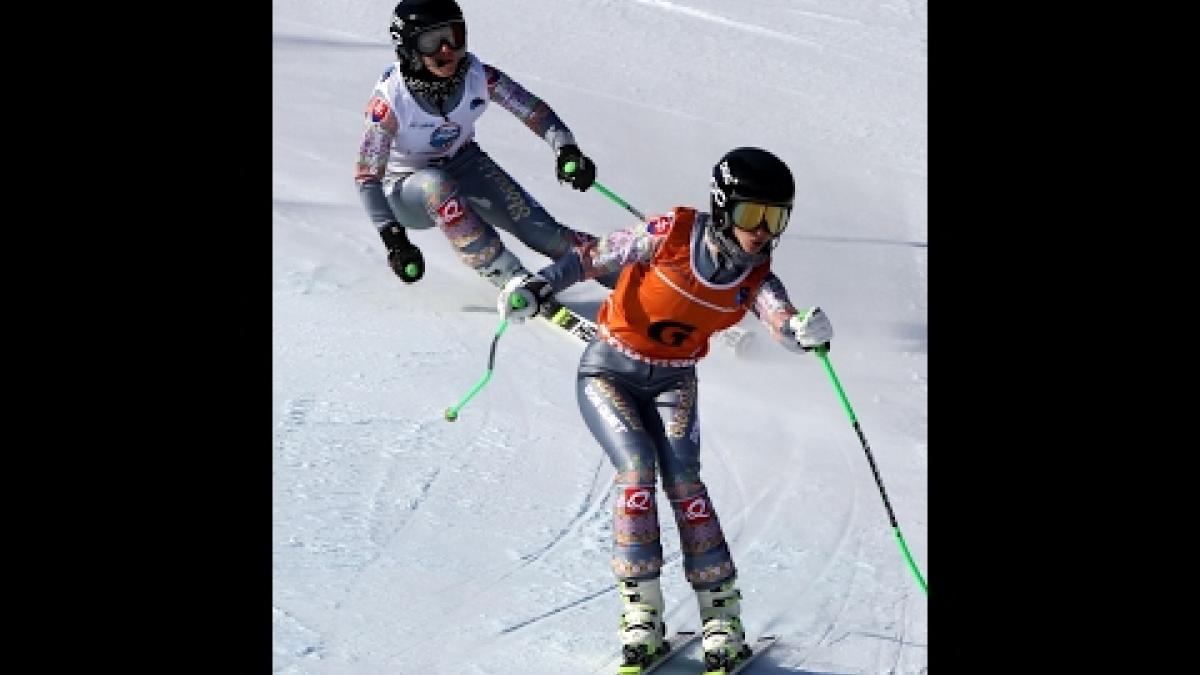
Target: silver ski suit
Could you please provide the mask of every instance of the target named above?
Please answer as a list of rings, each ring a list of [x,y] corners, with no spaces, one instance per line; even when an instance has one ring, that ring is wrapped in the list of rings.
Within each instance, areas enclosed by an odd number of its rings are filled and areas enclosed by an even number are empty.
[[[499,287],[512,275],[525,270],[517,258],[506,249],[495,228],[507,231],[533,250],[556,260],[574,247],[596,240],[592,235],[568,228],[556,220],[474,142],[475,123],[490,102],[500,104],[555,150],[575,142],[570,130],[546,104],[500,71],[484,63],[468,52],[464,59],[465,65],[440,108],[407,81],[394,62],[377,82],[365,113],[365,129],[359,152],[355,177],[363,203],[377,230],[394,220],[409,229],[441,228],[462,261]]]
[[[735,576],[736,569],[715,510],[700,475],[700,438],[695,360],[661,360],[644,357],[636,349],[613,338],[601,324],[600,337],[586,346],[577,372],[577,403],[587,426],[616,469],[613,522],[614,541],[612,565],[618,580],[639,580],[659,577],[663,562],[656,499],[656,476],[661,476],[661,486],[671,505],[678,528],[686,578],[696,590],[710,590]],[[673,225],[673,217],[665,216],[602,236],[595,244],[571,253],[540,271],[557,291],[583,279],[609,274],[630,265],[651,265]],[[777,342],[790,350],[799,352],[789,320],[796,312],[781,281],[771,272],[745,300],[745,305],[765,323]],[[729,284],[746,271],[718,261],[703,232],[710,216],[699,213],[688,235],[691,270],[710,284]]]

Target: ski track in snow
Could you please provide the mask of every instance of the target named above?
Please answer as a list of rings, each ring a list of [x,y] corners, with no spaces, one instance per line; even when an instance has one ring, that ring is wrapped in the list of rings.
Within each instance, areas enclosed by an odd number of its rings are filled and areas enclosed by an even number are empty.
[[[448,427],[429,403],[405,407],[404,401],[453,399],[478,375],[493,317],[473,315],[471,302],[495,311],[435,232],[421,235],[432,281],[415,288],[394,285],[349,181],[364,96],[390,48],[374,17],[392,6],[300,2],[277,4],[273,40],[276,59],[273,220],[278,381],[275,394],[273,672],[288,675],[371,673],[514,674],[527,654],[536,672],[611,672],[618,607],[611,571],[613,476],[608,459],[582,428],[572,402],[543,392],[577,364],[579,344],[545,335],[505,339],[496,376],[460,423]],[[910,474],[882,471],[906,535],[925,526],[908,520],[928,463],[922,404],[896,399],[928,395],[922,292],[927,284],[923,206],[925,1],[778,3],[778,24],[765,19],[768,9],[705,0],[600,0],[553,7],[579,19],[603,15],[618,30],[596,55],[620,66],[622,78],[572,79],[573,65],[531,63],[512,47],[484,50],[569,114],[573,129],[615,159],[599,162],[616,187],[676,194],[651,165],[655,148],[639,145],[639,128],[684,163],[691,142],[714,136],[757,142],[767,128],[791,157],[829,156],[798,167],[818,183],[808,196],[816,225],[788,234],[789,286],[798,301],[830,301],[844,335],[860,334],[860,351],[842,350],[847,367],[841,374],[882,460],[914,460]],[[809,675],[926,675],[926,599],[904,565],[858,441],[843,420],[807,413],[749,441],[728,421],[705,424],[704,476],[741,574],[749,637],[776,632],[783,639],[752,671]],[[678,80],[666,80],[630,49],[653,43],[667,55],[724,36],[758,56],[758,47],[781,58],[760,60],[754,84],[730,83],[716,107],[749,95],[774,96],[782,109],[797,111],[795,129],[779,128],[769,111],[730,117],[690,103],[711,75],[728,67],[717,53],[686,66]],[[660,510],[668,627],[696,629],[695,599],[683,577],[677,530],[668,504]],[[484,135],[495,157],[540,199],[546,184],[544,158],[505,135]],[[837,266],[866,245],[915,249],[912,266],[891,265],[888,274],[853,279],[853,296]],[[598,196],[567,193],[555,213],[588,213]],[[720,367],[705,392],[737,390],[736,369]],[[409,635],[428,628],[446,636],[435,654]],[[694,673],[695,648],[660,673]],[[880,377],[868,363],[899,344],[904,357],[883,363]],[[504,12],[476,0],[472,8],[495,24]],[[613,137],[615,114],[628,115],[629,138]],[[552,27],[554,20],[542,11],[520,29]],[[806,375],[798,387],[829,393]],[[654,135],[675,124],[679,136]],[[595,103],[606,117],[584,114]]]
[[[596,464],[591,487],[583,497],[578,510],[572,518],[544,545],[531,553],[520,556],[523,563],[527,565],[539,559],[545,555],[568,535],[573,532],[589,513],[595,513],[604,500],[596,500],[597,495],[603,496],[606,492],[596,489],[601,482],[602,469],[608,464],[602,457]],[[615,480],[615,476],[607,482],[608,489],[612,486]]]
[[[726,17],[665,0],[629,0],[629,1],[661,9],[699,19],[724,27],[738,30],[787,42],[813,47],[817,49],[824,49],[824,46],[817,42],[767,28],[730,19]]]

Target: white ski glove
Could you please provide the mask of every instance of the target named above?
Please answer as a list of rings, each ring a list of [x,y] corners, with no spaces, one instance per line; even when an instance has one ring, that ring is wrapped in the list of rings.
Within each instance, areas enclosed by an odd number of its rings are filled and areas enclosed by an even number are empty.
[[[553,290],[546,279],[537,274],[516,275],[508,280],[500,292],[497,303],[498,312],[506,319],[518,323],[537,314],[543,302],[553,294]]]
[[[809,351],[822,346],[826,351],[833,336],[831,323],[825,313],[818,307],[814,307],[807,310],[803,310],[789,319],[788,325],[793,332],[793,338],[802,351]]]

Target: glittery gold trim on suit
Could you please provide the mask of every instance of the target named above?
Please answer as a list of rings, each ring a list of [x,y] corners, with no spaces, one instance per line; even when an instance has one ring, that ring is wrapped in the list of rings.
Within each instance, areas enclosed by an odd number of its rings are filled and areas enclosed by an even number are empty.
[[[694,585],[699,584],[707,584],[723,580],[734,575],[735,569],[732,561],[724,561],[715,565],[709,566],[695,570],[687,570],[686,575],[688,582]]]
[[[682,438],[688,433],[693,411],[697,398],[697,381],[695,377],[688,377],[683,387],[677,390],[681,399],[675,408],[672,418],[666,429],[666,433],[669,438]]]
[[[643,577],[651,575],[657,575],[661,569],[663,562],[660,556],[647,561],[634,563],[616,558],[612,558],[612,569],[618,578],[628,578]]]
[[[475,253],[470,253],[462,251],[458,251],[460,259],[472,268],[478,268],[490,264],[498,257],[502,250],[502,243],[498,242]]]
[[[616,389],[611,382],[603,378],[590,378],[589,386],[594,388],[622,418],[632,431],[644,431],[640,418],[629,406],[626,400]]]

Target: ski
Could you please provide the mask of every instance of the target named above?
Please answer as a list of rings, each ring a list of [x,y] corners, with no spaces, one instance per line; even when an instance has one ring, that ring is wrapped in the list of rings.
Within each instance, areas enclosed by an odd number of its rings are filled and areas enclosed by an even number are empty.
[[[686,647],[700,636],[696,631],[678,631],[665,641],[664,645],[668,647],[666,651],[661,653],[653,660],[646,664],[620,665],[616,671],[617,675],[648,675],[684,651]]]
[[[543,303],[538,315],[551,324],[563,329],[585,343],[594,339],[597,334],[597,326],[594,322],[552,298]],[[739,356],[746,354],[755,335],[747,329],[736,325],[713,334],[713,338],[724,344]]]
[[[550,298],[542,303],[537,315],[552,325],[562,329],[585,343],[595,338],[597,333],[597,327],[595,323],[554,299]]]
[[[592,320],[580,314],[574,310],[560,303],[554,297],[542,302],[537,316],[546,323],[562,330],[584,343],[589,342],[597,336],[597,324]],[[746,354],[752,342],[754,335],[750,330],[736,325],[713,334],[713,339],[716,343],[724,345],[733,351],[735,355],[741,356]],[[495,312],[494,308],[485,306],[465,305],[463,311],[486,313]]]
[[[749,656],[740,657],[734,661],[731,668],[720,667],[710,670],[706,669],[702,675],[735,675],[741,672],[764,653],[777,642],[779,636],[773,635],[762,635],[752,645],[748,645],[752,651]]]

